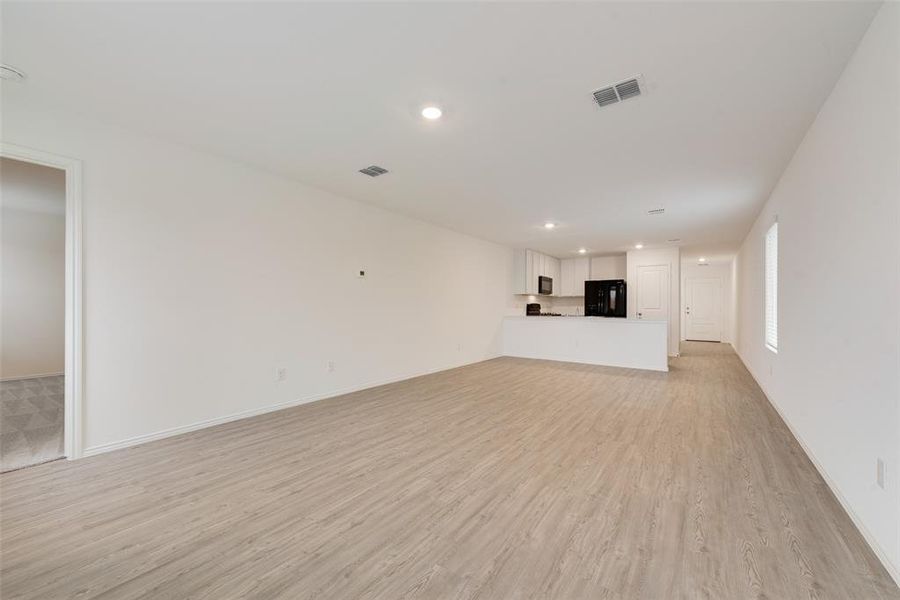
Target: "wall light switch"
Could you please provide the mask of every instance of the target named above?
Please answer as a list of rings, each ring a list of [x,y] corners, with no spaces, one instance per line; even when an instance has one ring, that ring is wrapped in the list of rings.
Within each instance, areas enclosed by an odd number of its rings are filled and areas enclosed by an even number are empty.
[[[885,489],[885,468],[884,461],[879,457],[876,462],[876,483],[880,488]]]

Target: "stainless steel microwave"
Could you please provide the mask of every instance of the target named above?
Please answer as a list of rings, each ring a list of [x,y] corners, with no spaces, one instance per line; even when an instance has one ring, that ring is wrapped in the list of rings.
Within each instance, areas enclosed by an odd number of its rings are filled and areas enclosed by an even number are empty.
[[[553,291],[553,282],[552,278],[544,276],[538,276],[538,294],[543,295],[552,295]]]

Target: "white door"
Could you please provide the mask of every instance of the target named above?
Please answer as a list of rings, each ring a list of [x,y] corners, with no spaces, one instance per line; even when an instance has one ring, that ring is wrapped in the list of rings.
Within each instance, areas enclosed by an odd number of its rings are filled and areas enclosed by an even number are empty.
[[[670,295],[669,274],[669,265],[643,265],[637,267],[637,277],[636,318],[648,320],[669,320],[669,299]]]
[[[722,301],[721,278],[702,278],[690,277],[686,279],[685,304],[686,340],[721,341],[722,317]]]

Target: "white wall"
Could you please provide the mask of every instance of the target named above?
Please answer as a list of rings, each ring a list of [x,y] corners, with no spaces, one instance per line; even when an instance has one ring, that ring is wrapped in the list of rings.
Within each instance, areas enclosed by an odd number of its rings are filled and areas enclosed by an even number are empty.
[[[5,102],[3,141],[83,160],[85,388],[85,447],[90,450],[214,419],[321,396],[498,356],[502,317],[512,310],[512,250],[339,197],[224,159],[30,106]],[[275,383],[277,367],[287,368],[287,381]],[[356,278],[358,269],[367,269],[368,278]],[[348,165],[348,176],[358,176],[354,165]],[[335,361],[335,372],[327,372],[327,361]]]
[[[675,355],[679,354],[680,330],[681,321],[678,315],[680,308],[680,251],[678,247],[670,248],[631,250],[626,254],[627,272],[627,294],[628,318],[636,318],[637,278],[637,271],[639,266],[668,265],[670,270],[669,331],[669,355]]]
[[[65,175],[63,171],[8,159],[0,159],[0,199],[2,203],[2,230],[0,236],[2,263],[2,298],[0,302],[0,376],[4,379],[62,373],[64,369],[65,303]]]
[[[627,263],[625,254],[619,255],[601,256],[591,257],[590,268],[590,275],[592,280],[625,279],[627,275]]]
[[[733,261],[727,264],[711,264],[702,267],[693,261],[681,261],[681,279],[680,340],[686,340],[686,322],[687,282],[688,278],[716,278],[721,281],[722,301],[722,342],[733,343],[734,317],[734,307],[735,303],[733,289]]]
[[[742,358],[878,552],[891,563],[896,577],[900,563],[900,322],[900,46],[900,4],[885,3],[794,156],[742,246],[738,258],[739,319],[737,347]],[[779,224],[779,349],[776,355],[764,347],[763,243],[765,231],[776,217]],[[886,490],[876,486],[876,458],[887,462]]]

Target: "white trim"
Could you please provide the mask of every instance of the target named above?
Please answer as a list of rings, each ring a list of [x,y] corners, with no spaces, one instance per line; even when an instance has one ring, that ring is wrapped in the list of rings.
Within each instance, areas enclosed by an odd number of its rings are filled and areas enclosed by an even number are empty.
[[[65,454],[68,459],[76,459],[82,456],[82,441],[83,357],[82,220],[82,164],[80,160],[53,154],[0,141],[0,156],[64,170],[66,183],[66,250],[65,283],[65,402],[64,444]]]
[[[420,372],[376,380],[336,390],[310,395],[294,400],[239,412],[200,421],[187,425],[175,427],[137,436],[114,442],[89,447],[84,450],[83,457],[92,456],[186,433],[301,405],[331,398],[379,386],[415,378],[435,373],[454,369],[468,365],[495,359],[502,355],[496,354],[484,359],[459,364],[444,368],[432,369]]]
[[[790,431],[837,500],[881,563],[898,586],[900,586],[900,571],[889,559],[886,553],[852,508],[840,491],[836,483],[830,476],[815,456],[810,448],[799,434],[793,427],[777,405],[768,395],[760,383],[759,379],[735,347],[737,355],[767,400]]]
[[[60,376],[64,375],[64,372],[55,372],[57,373],[34,374],[30,375],[16,376],[10,377],[0,378],[0,382],[5,382],[23,380],[29,380],[50,377]]]

